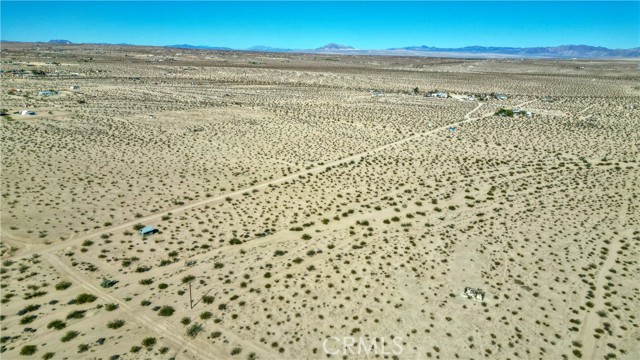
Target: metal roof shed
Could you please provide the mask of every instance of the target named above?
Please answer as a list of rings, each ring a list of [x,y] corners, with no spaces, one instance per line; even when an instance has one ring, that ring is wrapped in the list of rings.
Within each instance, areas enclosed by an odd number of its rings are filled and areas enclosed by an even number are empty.
[[[144,236],[147,235],[153,234],[158,232],[159,231],[155,228],[150,226],[146,226],[139,230],[139,233]]]

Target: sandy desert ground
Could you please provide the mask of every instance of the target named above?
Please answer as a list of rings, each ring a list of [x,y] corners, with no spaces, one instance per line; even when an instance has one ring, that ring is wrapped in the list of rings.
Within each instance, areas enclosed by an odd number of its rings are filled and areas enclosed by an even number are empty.
[[[476,60],[226,52],[140,47],[3,43],[0,106],[8,115],[2,118],[1,225],[1,357],[57,359],[459,359],[640,359],[640,163],[640,62],[626,61],[521,60]],[[470,299],[462,294],[467,286],[485,291],[483,300]],[[498,109],[530,111],[533,115],[497,116]],[[137,230],[143,225],[156,227],[160,233],[142,237]],[[423,96],[437,90],[453,95],[447,99]],[[48,97],[38,93],[47,89],[59,92]],[[29,109],[37,115],[14,114]]]

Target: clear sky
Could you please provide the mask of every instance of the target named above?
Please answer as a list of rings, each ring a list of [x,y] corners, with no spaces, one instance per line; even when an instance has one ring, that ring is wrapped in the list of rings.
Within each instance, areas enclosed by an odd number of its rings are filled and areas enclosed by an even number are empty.
[[[640,47],[640,1],[611,2],[583,1],[557,2],[498,1],[396,2],[233,2],[131,1],[111,2],[83,1],[61,2],[7,1],[1,0],[1,39],[17,41],[47,41],[51,39],[63,39],[78,43],[125,43],[141,45],[166,45],[183,44],[221,46],[241,49],[256,45],[299,49],[319,47],[331,42],[352,46],[359,49],[380,49],[418,45],[445,47],[458,47],[474,45],[523,47],[580,44],[618,48]]]

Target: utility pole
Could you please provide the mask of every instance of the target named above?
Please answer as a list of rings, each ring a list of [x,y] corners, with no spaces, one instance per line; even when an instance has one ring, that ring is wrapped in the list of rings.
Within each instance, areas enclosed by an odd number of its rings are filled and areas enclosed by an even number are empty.
[[[191,280],[189,283],[189,288],[190,304],[190,308],[193,309],[192,291],[191,288],[192,290],[191,284]]]

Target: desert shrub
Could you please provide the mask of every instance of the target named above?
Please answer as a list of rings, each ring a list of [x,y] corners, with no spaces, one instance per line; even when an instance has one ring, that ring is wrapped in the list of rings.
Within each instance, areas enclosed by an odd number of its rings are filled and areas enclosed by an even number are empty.
[[[33,354],[37,352],[37,346],[35,345],[26,345],[21,348],[20,355],[27,356],[33,355]]]
[[[212,304],[214,301],[215,300],[213,296],[207,295],[205,296],[203,296],[202,301],[206,304]]]
[[[136,268],[135,272],[140,273],[146,272],[150,270],[151,268],[152,267],[144,266],[140,266]]]
[[[182,283],[184,284],[188,283],[196,278],[194,277],[196,276],[190,275],[186,276],[182,278]]]
[[[46,295],[48,293],[45,291],[33,291],[35,292],[25,294],[23,297],[23,299],[27,300],[36,297],[38,297]]]
[[[86,312],[86,310],[75,310],[77,311],[73,311],[67,315],[66,319],[78,319],[83,318]]]
[[[89,350],[89,345],[85,344],[80,344],[78,347],[78,353],[80,353],[85,352]]]
[[[312,237],[308,234],[304,234],[301,236],[302,240],[310,240]]]
[[[213,314],[210,312],[209,311],[205,311],[200,314],[200,318],[203,320],[206,320],[211,318]]]
[[[75,331],[68,331],[61,339],[62,342],[67,342],[73,339],[79,335],[79,332]]]
[[[149,285],[153,283],[153,279],[149,278],[147,279],[143,279],[139,281],[139,284],[142,285]]]
[[[28,324],[34,321],[37,317],[37,315],[29,315],[22,317],[20,320],[20,324],[25,325],[23,324]]]
[[[66,327],[66,323],[64,321],[60,320],[52,320],[47,326],[48,329],[55,328],[53,329],[60,330]]]
[[[41,307],[40,306],[39,304],[31,304],[18,311],[17,315],[23,315],[29,312],[37,310]]]
[[[220,269],[224,267],[224,264],[219,262],[215,262],[217,263],[214,263],[214,268],[216,269]]]
[[[242,244],[242,241],[241,240],[236,238],[233,238],[228,242],[232,245],[238,245]]]
[[[162,283],[158,285],[158,288],[161,289],[166,289],[168,286],[168,284],[164,283]]]
[[[68,288],[72,285],[72,283],[67,281],[62,281],[55,285],[55,289],[58,290],[64,290]]]
[[[133,353],[138,353],[142,348],[143,347],[137,346],[133,346],[130,348],[130,352]]]
[[[193,338],[195,338],[198,334],[204,330],[204,328],[201,324],[197,323],[195,323],[187,329],[187,335]]]
[[[77,296],[75,300],[76,300],[76,304],[83,304],[92,302],[96,300],[98,298],[97,297],[91,294],[83,293]]]
[[[158,312],[158,315],[161,316],[165,316],[165,317],[173,315],[173,314],[175,311],[175,309],[173,307],[169,306],[162,306]]]
[[[43,360],[48,360],[53,358],[55,354],[56,353],[50,352],[46,352],[48,353],[45,353],[42,357]]]
[[[123,320],[116,320],[109,322],[107,325],[108,328],[113,329],[117,329],[121,327],[125,324],[125,321]]]
[[[105,309],[108,311],[112,311],[116,310],[119,306],[118,304],[110,303],[105,305]]]
[[[232,348],[231,355],[236,355],[241,353],[242,349],[239,347],[235,347],[233,350]]]
[[[183,325],[187,325],[191,323],[191,319],[188,317],[184,317],[181,320],[181,322]]]
[[[147,348],[153,347],[156,343],[157,341],[155,337],[148,337],[142,340],[142,345]]]

